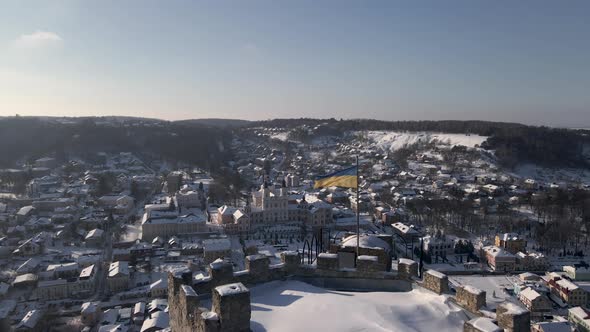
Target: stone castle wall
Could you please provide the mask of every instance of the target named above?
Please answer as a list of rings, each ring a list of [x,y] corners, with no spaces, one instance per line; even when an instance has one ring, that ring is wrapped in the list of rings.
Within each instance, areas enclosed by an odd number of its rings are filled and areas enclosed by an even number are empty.
[[[506,302],[499,305],[496,312],[497,318],[497,323],[499,327],[503,329],[507,332],[530,332],[530,312],[527,310],[515,304]]]
[[[168,279],[170,320],[170,325],[173,332],[219,332],[224,331],[237,332],[248,331],[251,312],[249,290],[243,285],[253,285],[274,280],[283,280],[291,276],[298,278],[320,278],[380,280],[396,280],[409,282],[417,277],[418,263],[407,259],[401,259],[398,264],[398,273],[382,271],[383,266],[378,258],[370,255],[359,256],[356,269],[338,269],[338,254],[319,254],[316,266],[301,264],[301,257],[298,252],[281,252],[281,264],[271,265],[268,257],[259,254],[247,256],[245,262],[246,270],[234,272],[231,263],[221,260],[217,260],[209,265],[209,276],[193,281],[191,270],[183,273],[170,274]],[[510,332],[530,331],[530,312],[512,303],[504,303],[498,306],[496,320],[484,321],[477,318],[465,323],[464,331],[481,331],[482,326],[497,326]],[[468,286],[457,288],[456,302],[467,310],[477,314],[480,308],[486,305],[484,291]],[[446,275],[430,269],[418,284],[438,294],[449,293],[449,281]],[[212,310],[199,307],[199,297],[203,294],[212,294]]]
[[[242,331],[229,326],[226,317],[234,317],[231,321],[237,320],[236,326],[241,326],[245,324],[245,317],[240,318],[239,312],[245,312],[244,308],[249,308],[249,292],[247,292],[248,304],[246,305],[246,295],[233,297],[238,304],[231,304],[225,305],[224,298],[220,298],[218,292],[219,287],[225,287],[232,284],[253,285],[274,280],[283,280],[290,276],[305,277],[338,278],[388,279],[393,280],[398,279],[397,273],[383,271],[383,264],[375,257],[371,256],[359,257],[357,268],[340,270],[338,266],[338,255],[326,254],[319,254],[316,266],[301,264],[301,257],[299,253],[289,251],[281,253],[281,264],[271,265],[268,257],[259,254],[247,256],[245,261],[246,271],[234,271],[231,263],[219,259],[209,264],[209,277],[192,280],[192,271],[188,270],[183,273],[169,274],[168,281],[168,293],[170,316],[170,326],[174,332],[182,332],[195,331],[199,332]],[[199,297],[203,294],[211,294],[214,303],[212,311],[199,307]],[[238,311],[232,306],[240,307],[243,311]],[[235,314],[226,314],[231,311]],[[223,307],[227,310],[225,315]]]
[[[483,308],[486,304],[486,292],[470,286],[462,286],[457,288],[456,299],[458,304],[462,306],[473,313],[477,313],[482,306]]]
[[[418,265],[415,261],[408,259],[406,259],[402,258],[398,260],[398,274],[400,279],[404,279],[409,280],[418,277]]]
[[[445,274],[432,270],[428,270],[425,274],[424,272],[423,287],[424,287],[438,294],[449,293],[449,283],[448,278]]]

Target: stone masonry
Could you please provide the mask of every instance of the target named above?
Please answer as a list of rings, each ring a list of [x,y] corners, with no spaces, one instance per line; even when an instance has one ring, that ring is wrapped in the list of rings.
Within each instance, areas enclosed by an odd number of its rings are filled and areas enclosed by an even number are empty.
[[[259,254],[255,255],[246,256],[245,266],[252,276],[259,278],[262,280],[267,280],[269,276],[269,269],[270,261],[268,257],[264,255]]]
[[[284,269],[286,273],[290,274],[295,272],[298,269],[301,262],[301,258],[300,254],[296,251],[286,251],[281,253],[281,260],[284,265]]]
[[[177,332],[187,332],[192,331],[191,326],[195,326],[197,323],[198,317],[201,313],[199,307],[199,299],[194,291],[191,287],[184,284],[182,278],[176,278],[171,274],[168,275],[169,312],[175,312],[176,314],[173,320],[170,320],[170,325],[173,330]]]
[[[359,272],[372,272],[385,271],[386,267],[384,264],[380,263],[378,257],[374,256],[362,255],[357,258],[357,265],[356,267]]]
[[[218,259],[213,262],[209,264],[209,274],[214,282],[213,286],[221,285],[233,282],[233,267],[231,263],[220,259]]]
[[[527,310],[513,303],[505,302],[498,306],[496,311],[498,326],[503,329],[507,332],[530,332],[530,312]]]
[[[250,319],[251,315],[250,298],[250,292],[243,284],[237,283],[218,286],[212,291],[212,310],[210,311],[205,308],[199,307],[199,297],[192,287],[183,283],[183,279],[175,277],[171,272],[168,278],[169,296],[168,300],[170,317],[170,326],[173,332],[235,332],[250,331]]]
[[[398,262],[398,276],[402,279],[406,279],[408,280],[414,278],[418,276],[418,265],[415,261],[408,259],[400,258]]]
[[[449,287],[448,277],[444,274],[437,271],[432,270],[428,270],[424,275],[423,286],[428,289],[438,294],[448,293]]]
[[[251,306],[250,303],[250,291],[241,283],[235,283],[216,287],[213,292],[212,307],[212,311],[219,317],[219,325],[222,331],[229,332],[243,332],[250,331]]]
[[[320,253],[317,257],[317,268],[319,269],[330,270],[338,270],[339,266],[338,259],[338,255],[336,254],[324,253]]]
[[[462,306],[468,310],[474,313],[478,312],[480,308],[486,305],[486,292],[471,286],[465,285],[467,286],[461,286],[457,288],[456,299],[458,304]]]
[[[382,266],[375,265],[375,258],[368,255],[359,259],[360,265],[355,269],[340,270],[338,264],[338,255],[325,253],[318,255],[317,264],[311,265],[303,264],[299,253],[293,251],[281,253],[281,264],[270,265],[267,257],[260,255],[249,255],[245,261],[247,269],[242,271],[234,271],[231,263],[220,259],[209,264],[209,275],[195,279],[194,275],[195,271],[188,268],[168,275],[168,295],[170,318],[170,325],[173,332],[204,332],[241,331],[242,327],[249,326],[246,322],[250,316],[249,292],[244,285],[253,285],[273,280],[283,280],[289,276],[332,278],[359,278],[379,280],[388,279],[396,279],[401,281],[397,273],[381,270]],[[212,294],[214,307],[211,311],[199,306],[199,298],[208,294]],[[238,285],[235,292],[223,291],[227,285]]]

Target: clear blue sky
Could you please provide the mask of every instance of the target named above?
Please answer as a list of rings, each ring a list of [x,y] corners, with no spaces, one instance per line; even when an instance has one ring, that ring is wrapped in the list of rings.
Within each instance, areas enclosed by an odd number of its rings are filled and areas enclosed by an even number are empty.
[[[127,115],[174,119],[213,117],[255,119],[298,117],[374,118],[392,120],[433,119],[481,119],[565,126],[590,127],[590,0],[557,1],[511,1],[344,1],[246,1],[54,0],[48,1],[0,0],[0,115]]]

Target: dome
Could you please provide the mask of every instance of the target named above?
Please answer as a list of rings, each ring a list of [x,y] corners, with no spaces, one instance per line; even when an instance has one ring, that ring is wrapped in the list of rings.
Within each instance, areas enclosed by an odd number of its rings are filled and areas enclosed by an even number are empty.
[[[388,252],[391,250],[391,246],[386,242],[376,236],[366,235],[361,235],[359,242],[359,247],[363,248],[376,249],[383,249]],[[343,240],[341,245],[344,247],[356,247],[357,243],[357,235],[353,235],[348,237]]]

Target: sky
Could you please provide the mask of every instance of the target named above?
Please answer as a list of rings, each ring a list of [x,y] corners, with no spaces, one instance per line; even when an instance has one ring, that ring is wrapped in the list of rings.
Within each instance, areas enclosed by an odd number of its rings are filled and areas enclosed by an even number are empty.
[[[260,119],[313,117],[324,118],[371,118],[387,120],[491,120],[555,126],[590,127],[590,0],[559,1],[523,0],[474,1],[470,0],[395,1],[301,0],[286,1],[108,0],[93,1],[71,0],[0,0],[0,115],[37,115],[54,116],[125,115],[167,119],[216,118]]]

